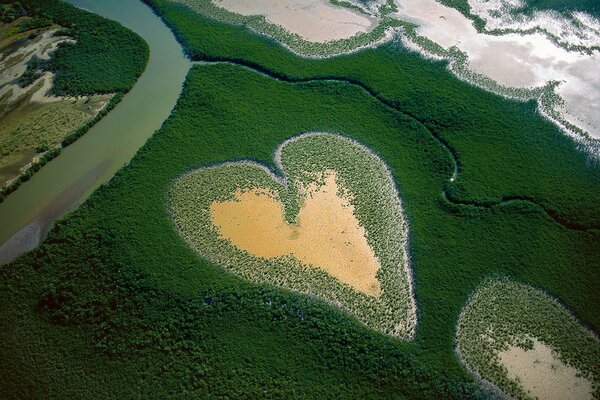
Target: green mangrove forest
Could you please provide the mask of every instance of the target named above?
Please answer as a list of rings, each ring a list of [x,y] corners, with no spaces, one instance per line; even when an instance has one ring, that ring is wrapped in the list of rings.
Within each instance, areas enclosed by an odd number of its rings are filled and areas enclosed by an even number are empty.
[[[464,399],[496,398],[463,367],[456,353],[456,329],[461,311],[474,291],[489,278],[507,278],[542,290],[559,300],[586,328],[600,333],[600,281],[596,278],[600,261],[600,166],[587,150],[538,114],[535,103],[505,99],[456,79],[443,61],[426,60],[394,40],[378,47],[332,58],[312,59],[296,56],[274,41],[245,27],[208,18],[166,0],[145,0],[173,31],[191,59],[199,62],[191,68],[179,100],[170,117],[139,151],[134,159],[71,214],[57,222],[41,247],[0,268],[0,398],[141,398]],[[409,228],[408,248],[417,312],[415,340],[404,341],[370,329],[350,315],[320,300],[263,283],[252,283],[199,256],[176,232],[169,206],[169,191],[176,179],[196,169],[231,161],[252,160],[277,171],[273,153],[281,143],[304,132],[336,132],[360,142],[385,162],[396,185]],[[92,78],[75,84],[74,75],[64,75],[61,90],[94,87]],[[102,83],[113,91],[131,74]]]

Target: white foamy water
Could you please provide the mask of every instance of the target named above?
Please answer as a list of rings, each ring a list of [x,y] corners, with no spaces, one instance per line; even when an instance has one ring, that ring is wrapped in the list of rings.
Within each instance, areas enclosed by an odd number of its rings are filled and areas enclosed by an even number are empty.
[[[418,25],[417,34],[429,39],[447,49],[454,46],[467,55],[469,70],[484,75],[504,86],[515,88],[540,88],[553,81],[561,82],[555,91],[565,103],[553,106],[556,115],[597,139],[600,138],[600,63],[600,53],[597,49],[590,54],[566,50],[557,44],[544,31],[528,34],[513,33],[494,35],[477,32],[471,21],[456,10],[442,5],[434,0],[396,0],[399,10],[393,15],[399,19],[410,21]],[[536,27],[560,34],[561,40],[572,44],[589,46],[600,45],[600,23],[583,13],[576,13],[579,24],[588,23],[578,31],[576,26],[556,13],[534,13],[534,17],[508,20],[510,7],[520,6],[519,0],[503,0],[481,1],[470,0],[473,12],[492,21],[491,28],[514,29],[528,29]],[[536,14],[540,20],[535,19]]]
[[[511,29],[523,31],[531,29],[541,29],[559,38],[565,43],[587,47],[600,46],[600,21],[586,13],[576,12],[571,14],[571,20],[555,11],[535,11],[529,15],[517,11],[526,5],[523,0],[468,0],[472,13],[481,17],[486,20],[486,29],[490,30],[499,29]]]

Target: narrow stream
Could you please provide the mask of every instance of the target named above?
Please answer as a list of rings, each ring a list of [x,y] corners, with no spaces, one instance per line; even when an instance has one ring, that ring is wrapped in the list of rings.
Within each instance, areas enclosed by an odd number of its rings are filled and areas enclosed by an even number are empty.
[[[184,55],[183,50],[171,32],[149,7],[138,0],[67,0],[69,3],[117,21],[140,35],[150,46],[150,59],[146,70],[132,89],[112,111],[95,125],[81,138],[64,150],[60,156],[45,166],[0,205],[0,264],[10,261],[19,255],[36,247],[51,228],[54,221],[83,202],[99,185],[108,181],[116,171],[128,162],[151,135],[158,129],[174,107],[191,64]]]

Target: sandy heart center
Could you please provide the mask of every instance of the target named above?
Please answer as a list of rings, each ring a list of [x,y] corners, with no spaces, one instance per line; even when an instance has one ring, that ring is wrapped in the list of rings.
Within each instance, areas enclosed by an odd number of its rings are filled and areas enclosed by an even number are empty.
[[[284,206],[272,190],[261,188],[236,192],[232,200],[212,202],[210,206],[210,214],[213,225],[217,227],[220,237],[229,241],[239,248],[259,257],[268,259],[291,255],[307,266],[319,268],[358,291],[378,298],[381,293],[380,283],[376,276],[380,263],[367,241],[365,231],[354,214],[354,208],[347,196],[340,195],[335,171],[328,171],[324,174],[323,185],[314,183],[302,188],[301,193],[303,197],[296,224],[290,224],[285,220]]]

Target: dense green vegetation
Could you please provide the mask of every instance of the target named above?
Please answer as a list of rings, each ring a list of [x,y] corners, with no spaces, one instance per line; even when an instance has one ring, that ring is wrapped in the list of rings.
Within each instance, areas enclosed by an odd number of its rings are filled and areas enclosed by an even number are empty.
[[[345,56],[316,60],[297,57],[268,38],[253,35],[243,27],[225,24],[190,12],[186,7],[163,0],[153,0],[153,4],[175,31],[191,58],[198,60],[229,60],[252,66],[277,78],[298,81],[319,77],[326,79],[334,78],[358,83],[420,122],[449,147],[457,158],[460,177],[453,183],[446,186],[453,199],[487,205],[496,203],[503,198],[528,198],[543,206],[566,222],[579,227],[600,227],[600,171],[585,151],[578,151],[576,144],[553,125],[538,115],[535,102],[522,103],[505,99],[458,81],[446,68],[446,63],[423,60],[418,54],[401,50],[394,43]]]
[[[31,21],[41,27],[51,23],[62,27],[60,34],[68,36],[75,40],[75,43],[63,43],[53,54],[50,60],[44,62],[40,61],[31,65],[27,75],[31,77],[41,70],[55,72],[55,78],[51,94],[65,96],[76,96],[103,93],[128,92],[145,68],[149,52],[147,44],[135,33],[122,27],[119,23],[98,16],[57,0],[25,0],[11,1],[3,0],[6,16],[7,20],[16,16],[32,16]]]
[[[54,354],[56,346],[93,348],[94,367],[72,355],[62,355],[56,361],[103,376],[106,369],[127,373],[143,394],[151,390],[155,397],[181,391],[206,397],[241,396],[324,398],[394,397],[399,398],[469,398],[472,391],[458,382],[470,379],[454,355],[454,327],[462,305],[483,277],[495,272],[540,285],[559,296],[589,324],[598,328],[598,282],[583,277],[592,276],[598,263],[598,234],[567,230],[532,205],[511,203],[494,208],[452,206],[439,197],[453,167],[450,158],[436,139],[413,119],[394,111],[355,86],[337,82],[285,83],[230,64],[195,66],[173,116],[126,168],[51,233],[43,248],[1,269],[5,309],[11,303],[23,331],[40,332],[51,348],[34,347],[41,355]],[[187,169],[234,159],[254,159],[273,167],[272,152],[281,141],[305,130],[341,131],[371,147],[387,162],[397,182],[410,223],[412,263],[414,267],[419,318],[416,344],[407,344],[367,330],[323,303],[264,286],[247,283],[200,259],[175,232],[167,208],[167,192],[174,179]],[[29,370],[29,362],[12,354],[2,372]],[[55,379],[55,372],[34,370],[32,379]],[[90,387],[95,394],[110,392],[111,386],[97,382]],[[20,373],[12,372],[0,381],[14,384]],[[47,332],[37,324],[50,326]]]
[[[251,397],[354,398],[377,397],[416,398],[469,398],[475,389],[456,380],[468,379],[449,351],[446,355],[453,364],[453,377],[444,378],[445,358],[427,367],[427,360],[418,360],[419,348],[365,329],[350,318],[313,299],[250,284],[200,259],[175,232],[165,203],[168,187],[185,170],[198,165],[250,157],[273,166],[272,152],[281,141],[306,129],[342,130],[380,151],[400,179],[403,195],[415,205],[424,201],[422,189],[427,193],[423,205],[430,209],[437,200],[437,193],[450,167],[445,153],[429,135],[408,118],[390,110],[359,89],[341,83],[321,83],[301,85],[285,84],[239,67],[216,65],[194,68],[174,115],[129,165],[68,219],[59,223],[41,249],[2,269],[3,294],[11,299],[20,298],[10,319],[24,325],[18,330],[40,332],[52,350],[34,346],[33,354],[53,354],[55,347],[94,347],[95,368],[73,356],[61,356],[54,362],[88,370],[87,376],[101,375],[106,368],[128,374],[135,387],[121,388],[158,397],[184,391],[203,397]],[[5,397],[12,397],[10,391],[23,369],[30,370],[17,349],[7,357],[2,371]],[[42,371],[28,371],[31,380],[57,380],[54,370]],[[101,381],[89,385],[94,395],[110,393],[112,386]],[[47,332],[39,328],[35,312],[51,327]],[[65,393],[81,382],[67,380]],[[80,338],[66,332],[86,332]],[[63,338],[55,331],[61,326]]]
[[[333,398],[464,399],[489,397],[475,385],[456,357],[454,334],[459,313],[470,294],[487,276],[500,275],[543,288],[556,296],[587,325],[600,332],[600,282],[595,278],[600,260],[600,231],[579,229],[600,225],[600,173],[597,166],[568,138],[537,115],[534,104],[508,101],[456,80],[441,63],[427,61],[394,44],[329,60],[307,60],[292,55],[274,42],[244,29],[191,14],[187,9],[159,0],[153,0],[170,22],[192,57],[201,60],[228,60],[254,67],[263,74],[229,63],[194,66],[173,115],[125,168],[68,218],[58,223],[41,248],[0,269],[0,351],[4,363],[0,371],[0,389],[3,398],[38,397],[64,397]],[[179,175],[194,168],[232,160],[253,159],[274,168],[272,153],[279,143],[303,131],[341,132],[370,147],[387,163],[395,180],[409,220],[411,264],[414,274],[419,317],[415,342],[409,344],[366,329],[352,318],[317,300],[262,285],[251,284],[198,257],[175,232],[167,206],[168,189]],[[455,183],[448,182],[457,160],[460,172]],[[465,204],[449,201],[441,194],[445,190]],[[536,204],[546,207],[562,225]],[[507,196],[528,200],[502,201]]]

